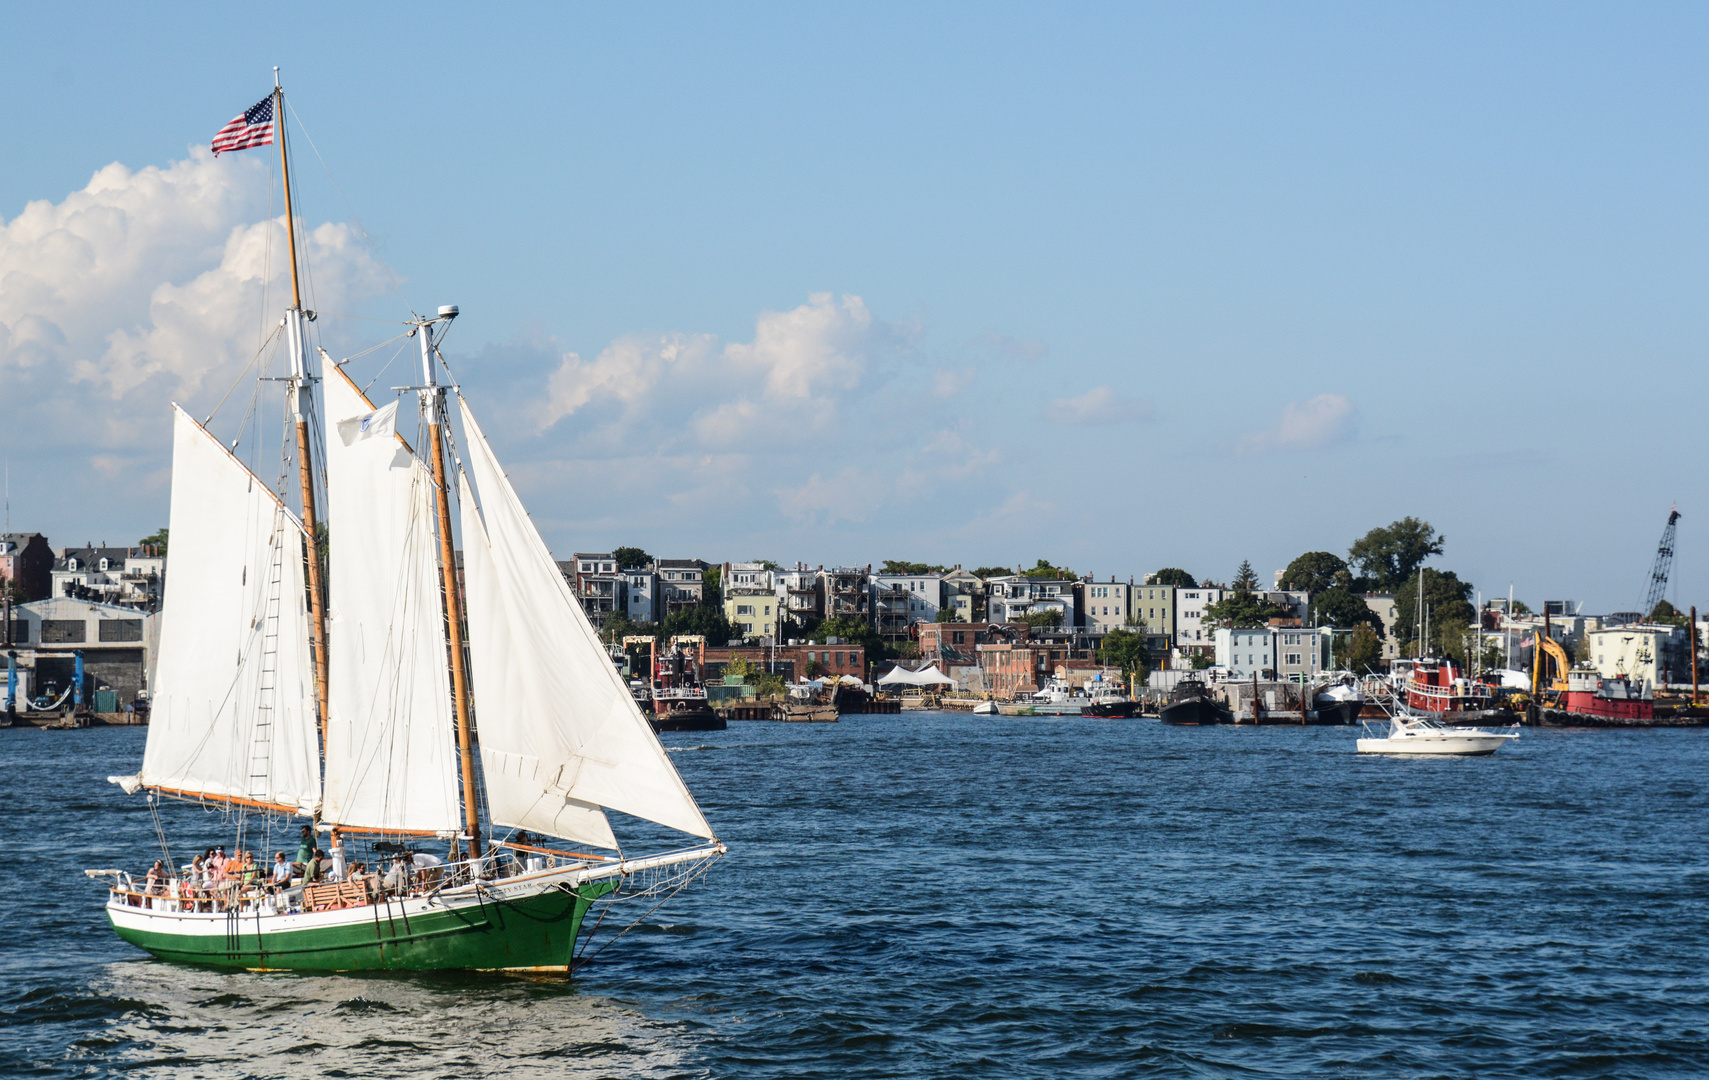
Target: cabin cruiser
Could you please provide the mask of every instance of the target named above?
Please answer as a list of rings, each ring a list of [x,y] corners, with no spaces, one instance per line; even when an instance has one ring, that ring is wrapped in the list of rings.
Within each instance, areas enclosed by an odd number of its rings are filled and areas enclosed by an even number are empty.
[[[1075,694],[1067,682],[1053,677],[1024,704],[1036,715],[1081,715],[1087,699],[1083,696]]]
[[[1328,681],[1319,684],[1312,699],[1312,706],[1316,714],[1316,722],[1320,724],[1351,725],[1357,723],[1365,700],[1357,685],[1355,677],[1348,673],[1339,677],[1330,676]]]
[[[1368,737],[1357,739],[1356,746],[1359,753],[1444,756],[1488,756],[1519,736],[1517,725],[1509,732],[1494,732],[1468,727],[1449,727],[1436,718],[1400,710],[1386,722],[1386,733],[1382,722],[1372,721],[1364,724]]]
[[[1081,712],[1082,716],[1102,718],[1132,718],[1136,713],[1137,703],[1126,694],[1119,683],[1099,679],[1088,684],[1089,697]]]

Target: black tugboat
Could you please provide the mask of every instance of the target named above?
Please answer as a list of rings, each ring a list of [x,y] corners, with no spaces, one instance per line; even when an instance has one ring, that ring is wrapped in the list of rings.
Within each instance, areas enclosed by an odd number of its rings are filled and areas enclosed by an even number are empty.
[[[1233,723],[1232,711],[1225,705],[1213,699],[1204,681],[1196,679],[1182,679],[1170,693],[1168,701],[1161,708],[1159,718],[1162,723],[1181,726],[1202,726]]]
[[[696,657],[683,648],[683,638],[673,638],[670,646],[657,660],[651,685],[651,710],[648,719],[655,732],[725,730],[728,722],[711,708],[702,678],[703,666]]]

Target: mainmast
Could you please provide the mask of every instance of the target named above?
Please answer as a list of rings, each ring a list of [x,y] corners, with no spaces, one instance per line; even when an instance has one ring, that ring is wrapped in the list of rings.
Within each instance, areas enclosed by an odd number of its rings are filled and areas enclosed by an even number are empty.
[[[452,686],[461,769],[465,822],[473,857],[481,854],[479,810],[475,781],[468,704],[468,689],[462,633],[462,614],[452,539],[442,423],[445,413],[445,390],[438,385],[432,331],[434,324],[443,322],[447,326],[458,314],[457,306],[442,306],[436,318],[416,321],[422,364],[423,382],[419,391],[423,417],[428,426],[437,510],[449,649],[451,656]]]
[[[276,66],[273,113],[284,181],[284,197],[293,304],[286,310],[285,325],[290,365],[291,406],[296,429],[301,491],[301,517],[307,537],[311,643],[313,651],[322,754],[327,744],[329,708],[324,594],[319,551],[319,538],[308,419],[313,410],[312,384],[315,376],[310,372],[303,325],[305,314],[301,302],[290,180],[283,116],[283,97]]]

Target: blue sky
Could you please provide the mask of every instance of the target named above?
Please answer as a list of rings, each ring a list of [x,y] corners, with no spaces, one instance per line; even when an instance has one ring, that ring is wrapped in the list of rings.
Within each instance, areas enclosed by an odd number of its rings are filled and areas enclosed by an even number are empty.
[[[33,42],[1,69],[0,444],[12,462],[12,521],[64,542],[133,540],[165,520],[168,399],[210,409],[242,366],[279,294],[243,268],[246,249],[268,265],[269,150],[205,160],[191,150],[268,89],[273,63],[332,177],[295,133],[303,217],[324,232],[312,258],[320,310],[392,319],[452,301],[463,309],[446,349],[548,539],[561,554],[635,542],[660,555],[842,562],[904,558],[983,565],[1047,558],[1101,574],[1140,574],[1166,564],[1225,579],[1245,557],[1265,576],[1304,550],[1344,551],[1364,529],[1413,513],[1447,534],[1446,565],[1485,589],[1621,609],[1636,603],[1670,502],[1681,504],[1676,602],[1695,603],[1708,509],[1698,466],[1709,242],[1704,213],[1707,13],[1699,7],[1496,6],[683,6],[637,10],[293,7],[290,35],[261,7],[13,14],[13,40]],[[342,356],[391,335],[381,323],[321,319],[327,348]]]

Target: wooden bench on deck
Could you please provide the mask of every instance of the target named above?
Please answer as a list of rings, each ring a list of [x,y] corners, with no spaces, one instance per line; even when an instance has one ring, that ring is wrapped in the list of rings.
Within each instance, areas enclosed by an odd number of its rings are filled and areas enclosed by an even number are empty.
[[[304,886],[304,909],[310,911],[324,911],[368,904],[369,898],[365,887],[362,883],[344,882]]]

